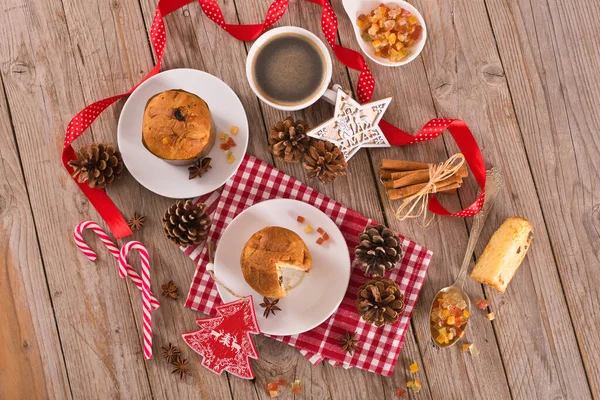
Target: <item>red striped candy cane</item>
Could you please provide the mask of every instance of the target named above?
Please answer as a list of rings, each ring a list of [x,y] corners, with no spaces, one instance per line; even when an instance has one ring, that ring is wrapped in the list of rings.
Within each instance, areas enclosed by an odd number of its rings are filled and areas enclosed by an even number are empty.
[[[144,359],[148,360],[152,358],[152,326],[151,315],[150,292],[150,272],[149,255],[147,250],[143,244],[137,241],[126,242],[121,249],[120,253],[119,262],[122,268],[127,267],[127,258],[129,251],[133,249],[138,251],[140,255],[142,267],[142,291],[143,313],[143,339]]]
[[[82,234],[85,229],[90,229],[94,231],[116,260],[119,261],[120,252],[118,248],[106,233],[98,224],[92,221],[85,221],[78,224],[75,229],[73,234],[76,245],[91,261],[95,261],[97,259],[97,255],[86,243],[83,238]],[[119,275],[123,278],[129,276],[141,292],[142,290],[142,280],[138,273],[129,265],[125,265],[124,268],[119,262]],[[150,293],[150,301],[153,309],[157,309],[161,304],[151,291]]]

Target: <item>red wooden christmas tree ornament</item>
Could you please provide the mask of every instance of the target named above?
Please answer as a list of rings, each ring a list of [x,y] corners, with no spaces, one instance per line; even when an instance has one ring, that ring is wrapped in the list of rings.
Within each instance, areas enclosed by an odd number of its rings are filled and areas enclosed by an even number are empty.
[[[256,318],[252,297],[249,296],[217,307],[218,316],[210,318],[202,318],[196,319],[196,323],[200,326],[199,330],[182,334],[183,339],[194,351],[203,356],[202,366],[203,366],[219,375],[225,370],[230,373],[245,379],[253,379],[254,375],[250,366],[249,357],[256,359],[259,358],[253,339],[250,334],[259,334],[260,330]]]

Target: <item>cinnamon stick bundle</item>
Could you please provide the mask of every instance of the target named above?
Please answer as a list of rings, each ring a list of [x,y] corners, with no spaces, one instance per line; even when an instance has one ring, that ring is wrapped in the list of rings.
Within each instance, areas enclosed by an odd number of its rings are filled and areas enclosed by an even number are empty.
[[[414,171],[410,171],[393,173],[390,175],[392,176],[391,180],[384,182],[384,187],[387,189],[393,189],[400,188],[420,183],[426,183],[430,180],[429,174],[429,170],[418,170]],[[464,178],[468,176],[468,170],[465,164],[458,171],[455,175]],[[393,178],[395,174],[397,178]]]
[[[393,188],[387,190],[388,197],[392,200],[394,200],[406,198],[416,194],[426,186],[427,186],[428,182],[411,185],[399,188]],[[436,184],[436,189],[433,193],[441,192],[447,190],[452,190],[457,188],[461,186],[462,181],[462,177],[456,174],[442,181],[441,181]]]

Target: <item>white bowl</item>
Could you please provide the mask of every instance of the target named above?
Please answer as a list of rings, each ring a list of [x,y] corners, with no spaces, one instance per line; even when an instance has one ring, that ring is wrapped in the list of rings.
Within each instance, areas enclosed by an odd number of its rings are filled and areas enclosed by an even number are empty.
[[[410,48],[412,54],[404,60],[397,62],[392,62],[385,58],[375,56],[375,49],[370,44],[361,37],[361,32],[356,23],[357,19],[360,14],[369,14],[373,9],[382,4],[382,0],[343,0],[343,5],[345,10],[351,21],[355,35],[361,49],[370,59],[379,64],[385,66],[401,66],[407,64],[416,58],[421,52],[425,44],[427,36],[427,31],[424,19],[419,11],[409,3],[405,1],[396,1],[384,2],[383,4],[391,8],[397,6],[399,6],[411,12],[416,17],[423,28],[422,34],[418,41]]]

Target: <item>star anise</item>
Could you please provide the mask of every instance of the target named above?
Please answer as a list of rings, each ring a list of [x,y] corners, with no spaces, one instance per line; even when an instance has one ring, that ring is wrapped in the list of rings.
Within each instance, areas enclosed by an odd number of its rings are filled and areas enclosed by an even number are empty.
[[[261,307],[265,308],[263,315],[266,319],[271,314],[275,315],[275,311],[281,311],[281,310],[276,304],[278,303],[279,299],[275,299],[271,300],[269,298],[265,297],[263,299],[263,303],[260,304]]]
[[[133,216],[127,223],[131,230],[133,231],[138,230],[144,225],[146,217],[142,215],[141,215],[137,212],[135,212]]]
[[[339,343],[342,349],[351,355],[355,350],[359,349],[357,345],[358,341],[359,340],[355,339],[356,333],[351,333],[348,331],[346,331],[344,336],[340,336]]]
[[[162,292],[162,296],[167,297],[169,297],[173,299],[177,299],[178,297],[178,288],[174,283],[173,281],[169,281],[167,284],[163,284],[161,287],[163,291]]]
[[[170,363],[176,368],[172,371],[172,374],[177,374],[181,377],[179,378],[182,379],[187,375],[191,375],[191,372],[189,370],[189,364],[187,360],[188,359],[184,359],[179,356],[178,355],[174,361]]]
[[[180,350],[177,346],[173,346],[170,342],[168,346],[161,346],[163,353],[162,353],[164,358],[170,363],[174,362],[180,355]]]
[[[195,164],[189,167],[188,166],[189,176],[189,180],[194,179],[198,177],[201,177],[203,173],[213,168],[210,166],[211,158],[209,157],[205,157],[195,162]]]

